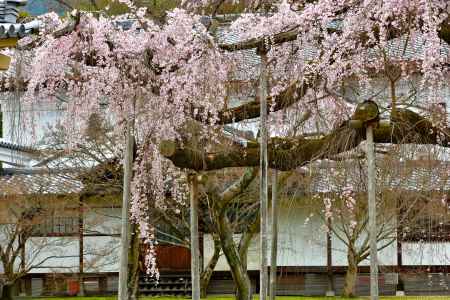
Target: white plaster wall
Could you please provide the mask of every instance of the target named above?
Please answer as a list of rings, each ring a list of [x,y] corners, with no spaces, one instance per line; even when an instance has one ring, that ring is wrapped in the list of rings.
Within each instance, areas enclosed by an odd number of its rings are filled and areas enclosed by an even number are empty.
[[[47,101],[42,101],[42,103],[32,105],[28,104],[24,104],[22,100],[18,100],[15,94],[0,94],[0,101],[3,118],[2,131],[3,129],[3,140],[5,141],[22,145],[30,146],[39,144],[49,127],[54,126],[61,119],[63,110],[56,105]]]
[[[403,262],[402,260],[403,265],[450,265],[450,243],[403,243],[402,248]]]
[[[334,266],[348,266],[347,259],[347,252],[345,244],[338,238],[333,234],[332,237],[332,261]],[[397,265],[397,253],[396,242],[394,242],[382,250],[378,252],[378,260],[380,265]],[[370,257],[360,263],[361,266],[366,266],[370,265]],[[381,247],[384,243],[379,242],[379,247]],[[364,236],[361,237],[364,238]]]
[[[120,242],[120,237],[110,237],[106,236],[104,237],[85,237],[84,242],[84,271],[87,273],[94,272],[92,273],[109,272],[119,272]]]
[[[84,226],[85,234],[107,234],[111,235],[116,234],[120,234],[121,230],[121,208],[113,208],[98,208],[88,209],[84,214]]]
[[[37,267],[32,269],[30,273],[65,273],[78,272],[79,267],[79,248],[78,237],[34,237],[27,242],[26,247],[26,259],[27,263]],[[47,258],[52,257],[54,258],[47,259]]]
[[[280,208],[279,225],[279,238],[277,264],[280,266],[326,266],[326,233],[319,217],[315,216],[310,217],[308,210],[300,207],[290,206],[285,206]],[[450,265],[450,243],[403,243],[403,265]],[[345,244],[333,235],[332,238],[332,257],[334,266],[347,266],[347,254]],[[393,243],[378,253],[378,257],[380,265],[397,265],[397,246],[395,241]],[[259,237],[255,236],[248,254],[249,270],[259,270]],[[210,235],[205,235],[204,240],[205,266],[208,262],[208,259],[212,256],[213,244]],[[225,257],[222,255],[216,269],[217,271],[229,270]],[[367,259],[359,265],[369,265],[370,261]],[[238,240],[239,234],[234,237]]]
[[[79,268],[79,242],[78,237],[65,237],[63,238],[33,238],[31,242],[27,244],[27,256],[29,260],[34,256],[34,264],[38,264],[48,257],[55,256],[54,258],[47,260],[38,268],[33,269],[30,273],[67,273],[78,272]],[[117,272],[119,269],[119,255],[120,237],[99,236],[95,237],[84,237],[84,273],[111,272]],[[49,244],[38,253],[38,255],[33,254],[33,249],[39,248],[38,244],[44,242]]]
[[[326,265],[326,234],[321,221],[317,216],[311,215],[310,209],[292,203],[280,207],[279,214],[279,235],[277,262],[279,266],[317,266]]]
[[[316,217],[311,217],[308,222],[305,222],[309,214],[304,208],[293,205],[280,208],[279,223],[279,237],[277,263],[281,266],[317,266],[326,265],[326,234],[321,228],[320,220]],[[253,240],[248,255],[248,270],[259,270],[259,234]],[[205,257],[204,262],[205,266],[212,255],[213,243],[210,235],[204,235],[204,251]],[[223,253],[215,270],[229,270],[226,260]],[[235,241],[239,240],[240,235],[235,235]]]
[[[31,272],[32,273],[74,272],[78,270],[78,255],[79,251],[78,242],[78,238],[74,237],[33,237],[26,242],[25,249],[25,260],[27,268],[32,267]],[[5,237],[5,233],[0,226],[0,242],[3,246],[9,243],[9,239]],[[15,261],[17,270],[21,262],[19,258]],[[0,262],[0,273],[3,273],[3,267]]]
[[[86,236],[84,240],[85,265],[84,263],[85,272],[117,272],[119,269],[120,245],[120,236],[94,236],[90,237]],[[85,234],[97,234],[120,235],[121,217],[121,208],[96,208],[85,213],[85,219],[84,223],[85,229]]]
[[[78,272],[79,268],[79,239],[76,235],[75,237],[35,237],[29,240],[26,246],[26,260],[28,264],[39,267],[32,269],[31,273],[65,273]],[[93,272],[117,272],[119,269],[120,245],[120,236],[84,236],[84,272],[88,273]],[[85,234],[101,233],[102,234],[120,234],[120,208],[95,208],[85,213]],[[0,242],[5,243],[7,242],[1,238],[1,229],[0,232]],[[0,263],[0,273],[3,273],[3,267]],[[54,257],[50,259],[46,258]]]

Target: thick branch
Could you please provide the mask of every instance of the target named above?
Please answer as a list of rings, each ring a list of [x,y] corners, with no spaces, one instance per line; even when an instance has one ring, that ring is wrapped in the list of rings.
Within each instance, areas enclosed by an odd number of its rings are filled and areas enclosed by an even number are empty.
[[[241,177],[239,180],[234,183],[223,192],[220,196],[221,201],[223,206],[225,207],[228,203],[234,199],[240,194],[244,192],[245,190],[251,183],[256,176],[258,168],[250,168],[246,170],[246,171]]]
[[[303,97],[310,88],[314,86],[315,82],[302,82],[304,83],[295,82],[291,84],[283,91],[274,97],[270,97],[267,99],[268,103],[268,113],[274,111],[278,111],[284,108],[288,107],[297,102]],[[260,100],[258,95],[254,101],[236,107],[223,110],[218,113],[218,124],[228,124],[245,120],[260,117]]]
[[[284,171],[294,169],[318,159],[325,159],[350,150],[358,146],[365,138],[364,128],[354,129],[349,125],[354,122],[347,121],[332,132],[322,137],[316,138],[271,138],[268,145],[269,159],[269,167]],[[162,155],[172,161],[177,167],[196,170],[214,170],[232,167],[246,167],[259,165],[259,144],[251,143],[246,146],[236,144],[225,152],[210,153],[204,156],[199,151],[183,148],[180,143],[173,141],[165,141],[160,147]],[[450,144],[449,129],[442,131],[434,127],[431,122],[419,115],[409,110],[398,110],[389,123],[381,122],[374,132],[375,142],[400,144],[405,143],[428,144],[440,145],[446,147]],[[358,120],[365,120],[365,113],[357,111]]]
[[[281,32],[269,37],[265,36],[251,39],[231,44],[223,44],[219,45],[219,49],[220,48],[227,51],[236,51],[250,49],[259,48],[263,48],[267,45],[266,40],[270,40],[273,45],[281,44],[287,42],[292,41],[297,39],[298,33],[298,29],[294,28],[289,30],[285,32]]]

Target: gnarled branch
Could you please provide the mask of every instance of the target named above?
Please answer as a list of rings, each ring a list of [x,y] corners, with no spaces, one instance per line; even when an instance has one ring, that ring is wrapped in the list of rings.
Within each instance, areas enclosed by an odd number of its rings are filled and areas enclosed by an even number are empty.
[[[314,138],[271,138],[268,145],[269,163],[270,168],[286,171],[294,169],[318,159],[325,159],[356,148],[365,138],[364,128],[356,129],[350,126],[351,121],[346,121],[341,126],[325,136]],[[184,148],[181,144],[175,141],[166,141],[160,146],[161,154],[173,162],[177,167],[196,170],[214,170],[232,167],[247,167],[259,165],[259,144],[255,142],[244,145],[235,144],[224,152],[209,153],[205,155],[196,150]],[[441,130],[433,126],[429,120],[409,110],[402,109],[397,111],[389,122],[381,122],[374,132],[375,142],[399,144],[405,143],[428,144],[440,145],[446,147],[450,146],[450,128]],[[355,112],[359,120],[364,120],[364,112]]]

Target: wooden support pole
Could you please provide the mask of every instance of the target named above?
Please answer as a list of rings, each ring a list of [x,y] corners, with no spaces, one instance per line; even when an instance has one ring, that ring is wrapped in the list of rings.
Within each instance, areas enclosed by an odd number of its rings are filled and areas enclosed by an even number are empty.
[[[269,300],[275,300],[276,294],[277,270],[277,256],[278,250],[277,246],[278,242],[278,217],[277,180],[277,170],[273,170],[272,181],[272,194],[271,217],[271,235],[272,233],[271,242],[270,280]]]
[[[332,222],[331,218],[327,218],[327,233],[326,235],[327,241],[326,245],[327,249],[327,276],[328,284],[326,294],[326,296],[333,297],[335,296],[334,286],[333,279],[332,258],[332,237],[331,226],[332,226],[331,222]]]
[[[200,300],[200,261],[199,242],[198,219],[198,200],[197,196],[198,190],[198,183],[197,179],[195,175],[190,175],[190,230],[191,240],[190,238],[191,246],[191,272],[192,294],[192,300]]]
[[[397,279],[396,296],[403,296],[405,295],[404,290],[404,284],[401,275],[403,265],[402,246],[403,227],[402,224],[398,224],[397,231],[397,238],[396,243],[397,241]],[[402,216],[405,212],[404,213],[401,209],[400,212],[400,216]]]
[[[370,300],[379,300],[378,278],[377,239],[377,227],[376,196],[376,177],[375,154],[374,144],[373,127],[372,123],[367,125],[366,132],[366,140],[367,146],[366,153],[368,168],[368,193],[369,227],[370,249]]]
[[[132,130],[132,121],[127,121],[126,143],[126,147],[124,157],[123,169],[124,171],[123,194],[121,226],[121,250],[120,259],[119,282],[118,300],[128,300],[128,267],[129,259],[130,237],[130,215],[129,211],[130,207],[131,191],[132,172],[134,152],[134,138]]]
[[[84,212],[83,201],[83,197],[82,195],[79,199],[78,225],[79,237],[79,289],[78,296],[84,296],[84,281],[83,277],[84,269]]]
[[[268,156],[267,147],[268,139],[267,116],[267,54],[265,50],[260,51],[261,63],[261,70],[259,86],[259,94],[261,103],[260,107],[261,111],[260,116],[260,136],[261,140],[260,155],[260,217],[261,219],[260,226],[260,300],[267,300],[268,285],[267,262],[268,249],[267,244],[267,228],[268,206]]]

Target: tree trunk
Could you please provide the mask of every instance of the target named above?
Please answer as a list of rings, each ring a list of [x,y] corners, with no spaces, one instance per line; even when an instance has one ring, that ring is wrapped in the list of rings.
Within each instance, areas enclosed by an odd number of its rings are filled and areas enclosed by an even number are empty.
[[[214,243],[214,252],[206,267],[203,271],[200,277],[200,293],[201,291],[200,297],[202,298],[206,298],[207,296],[207,289],[209,285],[210,280],[214,270],[220,257],[221,246],[220,239],[218,235],[213,233],[212,235]]]
[[[260,220],[259,216],[256,216],[256,219],[242,235],[238,248],[240,260],[244,270],[247,272],[247,262],[248,250],[250,246],[252,240],[255,235],[258,231],[259,230]]]
[[[11,285],[7,284],[9,285],[5,285],[2,287],[2,291],[0,300],[12,300],[13,298],[13,285]]]
[[[236,300],[252,300],[252,293],[250,280],[248,275],[241,261],[238,249],[233,239],[233,233],[230,227],[228,217],[224,214],[220,214],[218,222],[218,231],[222,245],[222,249],[225,255],[230,268],[231,273],[235,284],[237,289]]]
[[[139,276],[139,266],[140,236],[139,229],[137,224],[131,223],[130,249],[128,255],[128,294],[130,300],[134,300],[138,299],[138,295],[139,289],[138,290]]]
[[[355,297],[355,288],[357,277],[357,261],[353,250],[349,249],[347,257],[348,261],[348,267],[345,279],[344,287],[342,296],[345,297]]]

